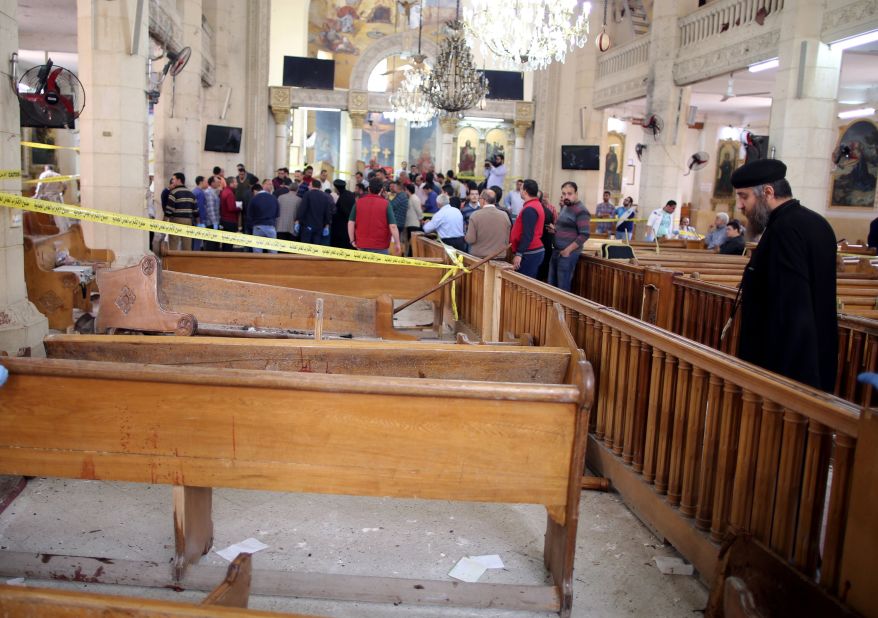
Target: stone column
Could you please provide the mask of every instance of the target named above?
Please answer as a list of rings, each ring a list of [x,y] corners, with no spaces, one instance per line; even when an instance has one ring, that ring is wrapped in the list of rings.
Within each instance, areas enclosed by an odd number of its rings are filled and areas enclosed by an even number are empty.
[[[687,154],[682,147],[691,90],[691,87],[679,87],[674,84],[673,67],[679,35],[677,25],[679,7],[676,0],[656,0],[653,6],[653,19],[650,26],[650,69],[647,85],[646,122],[651,114],[657,114],[664,122],[663,131],[654,139],[652,132],[645,129],[644,142],[647,147],[642,160],[639,198],[643,216],[672,199],[680,203],[679,182],[683,173]]]
[[[27,298],[23,263],[22,212],[0,207],[0,271],[3,283],[0,287],[0,350],[10,355],[16,355],[20,349],[30,347],[33,355],[45,356],[42,340],[48,332],[48,321]],[[0,150],[0,170],[21,170],[19,110],[17,100],[11,87],[0,88],[0,136],[3,146]],[[0,0],[0,57],[8,60],[18,48],[17,0]],[[0,191],[20,194],[21,183],[19,178],[0,180]],[[9,84],[9,62],[0,65],[0,79]]]
[[[779,48],[779,68],[773,87],[769,135],[770,147],[776,148],[775,157],[784,161],[788,167],[787,176],[796,197],[809,208],[821,213],[826,213],[829,200],[827,185],[830,177],[831,157],[838,136],[835,116],[842,52],[831,49],[820,41],[820,35],[824,5],[820,0],[799,0],[795,9],[782,11]]]
[[[269,169],[269,159],[272,149],[269,142],[268,129],[270,121],[267,115],[269,105],[267,85],[269,81],[270,24],[271,2],[267,0],[252,0],[247,3],[247,39],[246,56],[248,61],[245,81],[247,94],[246,105],[246,124],[244,130],[246,165],[255,174],[261,178],[269,174],[273,177],[274,169]]]
[[[133,42],[132,30],[137,2],[133,0],[94,3],[89,0],[77,0],[79,78],[82,82],[88,97],[83,113],[79,120],[80,148],[81,204],[86,207],[147,217],[148,163],[146,77],[148,48],[147,17],[142,18],[138,49],[131,50]],[[137,262],[147,250],[148,236],[146,232],[92,223],[83,223],[86,241],[92,247],[112,249],[116,255],[115,266],[124,266]],[[155,186],[163,186],[158,179]]]
[[[458,118],[454,117],[445,117],[440,119],[441,135],[440,146],[435,158],[435,169],[437,172],[451,169],[453,158],[453,138],[458,126]]]
[[[198,32],[199,36],[183,36],[183,44],[191,47],[192,53],[188,63],[177,77],[167,76],[163,84],[159,101],[154,110],[154,133],[156,193],[163,189],[173,173],[180,172],[185,173],[187,186],[192,189],[196,175],[205,174],[199,167],[202,147],[201,102],[202,93],[201,76],[201,24],[202,0],[182,0],[179,4],[184,33]],[[153,66],[163,66],[164,58]]]
[[[270,87],[271,110],[275,123],[275,169],[289,166],[289,138],[290,120],[291,92],[289,87]]]
[[[351,124],[351,136],[352,146],[347,167],[351,174],[351,179],[357,170],[356,163],[360,159],[362,151],[362,131],[368,111],[368,92],[351,90],[348,94],[348,112]]]
[[[533,102],[516,102],[514,125],[515,132],[514,159],[514,169],[511,177],[518,178],[524,178],[526,175],[525,164],[525,139],[528,131],[533,125],[535,114],[535,106]],[[508,183],[508,186],[514,186],[514,183]],[[511,176],[507,175],[507,180],[510,180]]]

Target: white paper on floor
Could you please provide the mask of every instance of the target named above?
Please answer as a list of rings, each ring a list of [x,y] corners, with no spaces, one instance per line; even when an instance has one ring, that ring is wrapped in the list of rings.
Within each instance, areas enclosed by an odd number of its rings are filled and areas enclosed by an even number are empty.
[[[484,565],[468,557],[462,557],[449,573],[449,576],[458,580],[471,583],[477,582],[487,569]]]
[[[486,569],[503,569],[504,565],[499,555],[493,554],[494,555],[471,556],[470,558],[486,567]]]
[[[232,545],[222,550],[218,550],[216,553],[229,562],[233,561],[240,553],[253,553],[268,548],[269,546],[252,537],[240,542]]]
[[[685,575],[689,576],[693,575],[694,569],[693,565],[685,563],[682,559],[675,557],[664,557],[654,556],[653,559],[657,567],[661,573],[669,575]]]
[[[25,586],[25,578],[21,577],[17,577],[19,578],[8,579],[6,582],[7,585],[16,586]]]

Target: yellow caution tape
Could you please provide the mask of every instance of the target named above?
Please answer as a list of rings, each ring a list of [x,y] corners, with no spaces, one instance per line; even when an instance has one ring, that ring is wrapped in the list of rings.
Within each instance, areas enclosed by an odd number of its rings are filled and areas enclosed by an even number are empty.
[[[58,182],[64,182],[77,179],[81,176],[77,175],[60,175],[58,176],[54,176],[48,177],[41,179],[31,179],[23,180],[21,184],[35,184],[44,183],[48,184]]]
[[[621,220],[618,218],[591,218],[590,221],[600,223],[615,223]],[[623,221],[630,222],[644,222],[648,220],[640,218],[641,219],[626,219]]]
[[[20,146],[39,149],[60,150],[70,150],[79,151],[81,148],[74,146],[60,146],[52,144],[47,144],[28,141],[21,141]]]
[[[20,170],[15,170],[10,169],[6,170],[0,170],[0,179],[16,179],[21,177],[21,173]]]
[[[445,282],[449,278],[459,271],[470,272],[465,266],[463,256],[454,248],[444,243],[439,239],[446,253],[453,263],[457,268],[454,270],[450,270],[445,273],[440,281],[440,284]],[[455,321],[458,320],[458,312],[456,302],[456,281],[451,281],[451,299],[453,316]]]
[[[305,255],[363,262],[414,266],[444,269],[452,273],[459,272],[463,267],[457,262],[451,265],[435,263],[414,259],[296,242],[217,230],[124,214],[41,200],[0,192],[0,206],[94,222],[121,227],[223,243]]]

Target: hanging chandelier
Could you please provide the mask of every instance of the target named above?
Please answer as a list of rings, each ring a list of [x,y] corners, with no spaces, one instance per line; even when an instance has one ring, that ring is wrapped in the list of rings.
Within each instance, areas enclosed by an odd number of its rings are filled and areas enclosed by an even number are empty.
[[[422,90],[427,96],[432,104],[446,115],[460,113],[475,106],[488,93],[488,83],[483,73],[476,69],[465,35],[465,27],[460,18],[460,0],[458,0],[455,20],[446,23],[447,35],[440,48],[434,68]]]
[[[563,62],[567,52],[575,47],[583,47],[588,40],[590,3],[577,0],[513,0],[498,3],[493,0],[471,0],[470,8],[464,12],[467,25],[473,36],[480,40],[483,52],[493,57],[505,68],[520,70],[541,70],[554,61]]]
[[[430,71],[425,62],[426,58],[421,52],[421,44],[423,17],[423,4],[419,17],[418,46],[418,53],[412,57],[413,66],[405,70],[400,86],[389,97],[391,111],[383,115],[393,121],[400,119],[408,121],[411,127],[417,128],[429,126],[433,118],[438,114],[438,110],[433,106],[423,89],[429,78]]]

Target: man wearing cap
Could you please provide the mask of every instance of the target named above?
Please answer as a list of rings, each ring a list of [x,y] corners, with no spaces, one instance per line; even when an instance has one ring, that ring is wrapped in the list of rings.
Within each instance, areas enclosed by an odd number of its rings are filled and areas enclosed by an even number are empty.
[[[741,284],[741,326],[738,355],[742,359],[793,379],[829,392],[834,389],[838,348],[836,294],[836,241],[834,232],[825,219],[793,199],[791,187],[785,178],[786,166],[780,160],[766,159],[747,163],[733,173],[731,179],[739,206],[747,219],[750,233],[762,236],[745,270]]]

